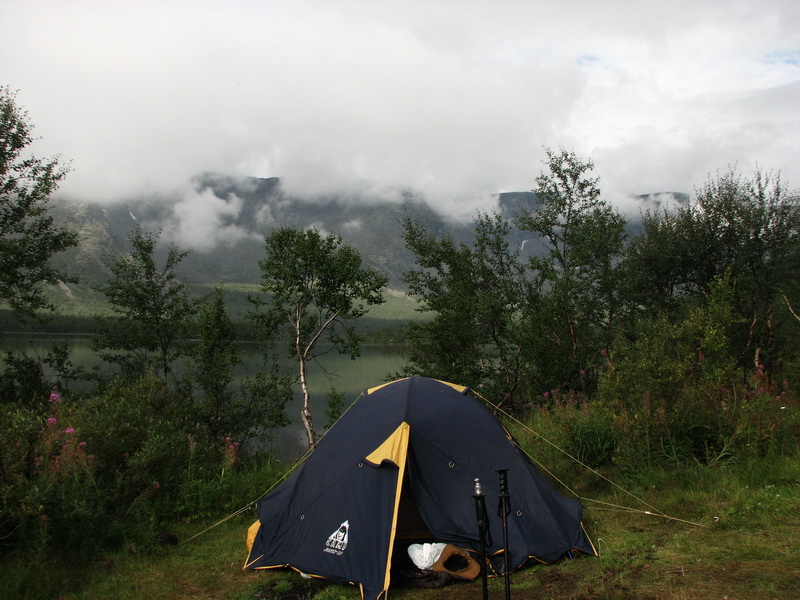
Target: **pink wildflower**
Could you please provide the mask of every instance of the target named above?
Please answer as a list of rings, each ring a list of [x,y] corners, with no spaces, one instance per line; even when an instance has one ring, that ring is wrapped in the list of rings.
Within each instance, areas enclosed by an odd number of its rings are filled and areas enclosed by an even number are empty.
[[[86,448],[87,444],[85,441],[81,441],[80,443],[79,441],[79,447],[82,448]]]
[[[47,421],[48,426],[55,426],[57,423],[57,419],[54,417],[50,417]]]
[[[226,460],[229,465],[232,466],[238,462],[238,458],[239,442],[233,441],[231,437],[227,436],[225,440]]]
[[[63,431],[65,432],[63,433],[70,434],[74,434],[75,432],[74,428],[73,427],[69,427]]]

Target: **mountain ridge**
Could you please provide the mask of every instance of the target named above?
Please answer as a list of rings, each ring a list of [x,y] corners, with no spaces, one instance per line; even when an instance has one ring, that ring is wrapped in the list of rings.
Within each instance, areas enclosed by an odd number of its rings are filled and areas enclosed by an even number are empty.
[[[455,240],[469,243],[472,235],[472,223],[454,220],[437,211],[422,198],[410,192],[404,194],[401,202],[337,194],[303,199],[284,192],[279,178],[234,177],[209,171],[194,178],[190,191],[182,194],[149,194],[104,205],[57,197],[51,205],[56,219],[80,231],[81,245],[65,254],[59,261],[64,269],[90,288],[102,283],[110,273],[109,266],[115,257],[129,249],[128,235],[138,226],[160,234],[157,256],[162,259],[170,244],[190,252],[179,267],[179,273],[190,285],[229,284],[257,284],[260,279],[259,261],[263,258],[265,236],[276,227],[317,228],[326,233],[334,233],[359,250],[365,266],[375,268],[388,276],[390,287],[403,290],[402,273],[413,265],[414,257],[403,242],[400,220],[405,211],[411,212],[432,231],[447,231]],[[496,211],[511,221],[520,209],[535,209],[537,196],[532,192],[504,192],[487,198],[486,212]],[[665,201],[686,202],[686,194],[643,194],[635,198],[643,210],[660,208]],[[512,228],[508,241],[528,251],[524,243],[532,234]]]

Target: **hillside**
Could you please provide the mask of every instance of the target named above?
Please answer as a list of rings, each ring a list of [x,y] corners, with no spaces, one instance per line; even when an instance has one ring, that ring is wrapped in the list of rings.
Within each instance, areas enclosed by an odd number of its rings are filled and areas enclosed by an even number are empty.
[[[302,229],[315,226],[322,231],[337,234],[360,251],[366,266],[373,267],[387,275],[391,289],[402,290],[401,276],[413,263],[413,256],[403,244],[400,220],[404,210],[412,213],[433,231],[446,230],[457,240],[469,241],[472,223],[452,220],[439,213],[423,199],[408,192],[400,203],[358,196],[333,195],[311,199],[294,197],[284,193],[279,178],[236,178],[207,172],[195,178],[190,189],[178,194],[157,194],[113,201],[103,206],[69,198],[56,198],[52,204],[57,220],[78,228],[81,233],[81,245],[60,258],[64,269],[80,278],[81,284],[61,286],[52,292],[63,312],[85,314],[102,304],[102,299],[92,288],[107,278],[109,262],[128,247],[127,235],[138,225],[161,234],[160,252],[165,253],[170,242],[190,253],[180,266],[181,276],[199,292],[222,282],[243,296],[245,289],[258,283],[260,276],[258,262],[263,256],[263,239],[273,228],[287,226]],[[536,198],[532,192],[502,193],[486,199],[485,212],[497,210],[511,220],[520,208],[535,208]],[[524,253],[536,252],[536,243],[524,244],[532,239],[530,234],[513,230],[509,241],[523,248]],[[638,196],[642,209],[657,208],[660,195]],[[670,198],[684,199],[679,195],[668,194]]]

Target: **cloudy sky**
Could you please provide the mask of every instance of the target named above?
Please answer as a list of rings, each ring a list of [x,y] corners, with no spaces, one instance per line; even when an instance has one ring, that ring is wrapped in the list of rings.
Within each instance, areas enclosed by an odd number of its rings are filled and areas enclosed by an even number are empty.
[[[217,0],[1,0],[0,5],[0,84],[19,90],[17,98],[36,126],[37,153],[71,159],[73,171],[61,191],[106,202],[145,190],[178,190],[200,171],[282,178],[288,191],[309,194],[348,190],[392,199],[403,188],[412,188],[443,209],[467,213],[493,193],[531,189],[542,167],[543,147],[564,147],[594,161],[606,197],[617,202],[627,194],[692,190],[733,162],[748,175],[756,168],[779,170],[792,188],[800,187],[800,3],[793,0]]]

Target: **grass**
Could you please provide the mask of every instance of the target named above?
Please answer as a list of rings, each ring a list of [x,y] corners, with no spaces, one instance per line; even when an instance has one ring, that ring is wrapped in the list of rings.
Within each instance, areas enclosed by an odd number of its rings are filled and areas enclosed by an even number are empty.
[[[634,481],[632,493],[669,515],[706,525],[702,527],[636,512],[590,508],[588,501],[584,522],[601,556],[529,568],[511,574],[512,599],[625,599],[678,600],[702,598],[746,598],[752,600],[800,597],[800,455],[759,461],[755,460],[713,468],[696,466],[672,470],[656,470],[649,474],[647,488]],[[148,553],[128,548],[86,566],[63,582],[59,590],[42,588],[26,598],[57,598],[61,600],[173,600],[204,599],[235,600],[262,599],[354,600],[360,597],[356,587],[305,580],[291,570],[242,571],[245,532],[255,515],[249,513],[221,524],[200,536],[175,546],[160,547]],[[392,600],[433,600],[478,599],[482,597],[480,581],[456,584],[440,589],[400,589],[391,591]],[[51,560],[39,565],[28,565],[25,576],[45,580],[57,573],[67,577],[67,566]],[[597,499],[631,506],[631,497],[613,487],[594,494]],[[179,525],[174,532],[183,541],[205,528],[202,524]],[[504,581],[490,580],[490,597],[503,597]],[[5,567],[0,580],[13,576]]]
[[[40,333],[65,333],[86,334],[96,331],[96,316],[113,316],[110,304],[99,293],[82,286],[77,286],[73,295],[67,296],[62,293],[52,292],[48,297],[58,308],[44,323],[30,322],[23,328],[4,303],[0,303],[0,330],[11,332],[26,331]],[[400,330],[410,321],[421,321],[430,317],[417,311],[418,304],[413,298],[400,291],[386,287],[384,291],[384,303],[370,307],[366,315],[354,322],[360,333],[369,337],[383,337],[396,342]],[[259,284],[227,283],[220,285],[225,293],[226,309],[244,338],[251,339],[253,335],[251,323],[246,318],[253,307],[247,299],[248,295],[260,296]],[[212,291],[217,284],[204,283],[192,286],[192,296],[201,297]]]

